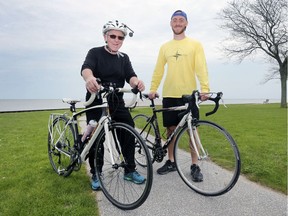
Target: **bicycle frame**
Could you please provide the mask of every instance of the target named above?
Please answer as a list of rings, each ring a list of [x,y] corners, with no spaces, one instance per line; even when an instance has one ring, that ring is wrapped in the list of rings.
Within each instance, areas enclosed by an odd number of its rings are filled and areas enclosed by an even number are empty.
[[[108,109],[109,107],[107,101],[102,104],[93,106],[82,110],[76,113],[76,103],[80,101],[77,100],[63,99],[63,102],[66,102],[70,104],[70,110],[72,113],[72,117],[69,117],[68,121],[63,130],[61,131],[57,142],[52,143],[56,143],[63,137],[64,133],[68,126],[72,124],[75,131],[74,142],[75,140],[76,149],[80,150],[81,154],[80,155],[81,161],[85,161],[85,159],[89,151],[102,129],[104,128],[105,132],[105,143],[110,150],[112,145],[112,140],[114,140],[110,137],[114,135],[110,133],[108,127],[111,120],[111,118],[108,113],[109,113]],[[102,115],[94,132],[92,136],[89,140],[85,146],[82,150],[81,142],[79,134],[78,123],[78,117],[90,110],[99,109],[100,107],[102,110]],[[63,117],[63,114],[52,113],[49,120],[48,125],[48,129],[51,136],[53,139],[53,131],[50,130],[54,120],[57,118]],[[137,97],[136,98],[137,90],[136,92],[130,89],[118,88],[118,92],[134,93],[129,105],[125,105],[128,107],[136,101]],[[87,106],[93,102],[97,94],[93,93],[88,101],[84,102],[84,105]],[[56,149],[61,152],[67,156],[71,158],[72,155],[55,146]],[[112,155],[112,151],[110,151],[111,162],[114,163],[114,160]],[[105,89],[101,85],[101,90]],[[118,141],[117,141],[116,145],[120,145]],[[64,114],[65,118],[68,114]]]
[[[145,126],[143,132],[149,124],[153,124],[155,128],[155,132],[156,148],[160,146],[165,150],[167,149],[171,142],[176,136],[180,130],[187,122],[189,136],[190,140],[190,148],[195,150],[196,154],[197,154],[198,160],[204,159],[204,158],[208,157],[208,152],[205,151],[201,142],[197,129],[196,122],[197,124],[197,119],[193,118],[192,112],[191,110],[192,106],[196,106],[199,108],[197,101],[197,97],[199,98],[199,91],[193,91],[192,95],[182,96],[185,101],[185,106],[178,106],[166,108],[156,109],[154,101],[150,99],[152,110],[153,114],[148,120]],[[162,147],[161,143],[161,138],[160,131],[157,118],[157,113],[167,111],[180,111],[185,110],[187,111],[182,118],[170,136],[168,137],[166,143],[165,141]],[[209,97],[208,101],[209,100],[214,101],[215,105],[214,109],[206,114],[206,116],[211,115],[217,111],[219,106],[219,101],[224,93],[220,92],[216,92],[217,96],[215,98]],[[142,95],[146,98],[149,98],[147,93]],[[200,156],[199,149],[202,153],[202,157]]]
[[[110,121],[110,119],[107,115],[108,103],[104,103],[106,104],[98,105],[76,112],[75,107],[75,105],[71,104],[71,108],[73,115],[69,119],[63,130],[62,132],[61,130],[58,140],[52,143],[56,143],[63,138],[65,131],[66,130],[68,126],[72,124],[75,131],[75,144],[78,145],[81,143],[79,135],[78,124],[78,117],[90,110],[102,108],[102,116],[99,121],[97,127],[94,132],[92,136],[87,143],[84,148],[80,154],[81,160],[81,161],[85,161],[85,159],[97,137],[103,128],[104,128],[106,136],[106,143],[109,149],[111,149],[111,137],[112,135],[110,131],[109,133],[108,125]],[[56,118],[60,118],[64,114],[60,114],[54,113],[50,115],[49,123],[48,124],[49,132],[51,135],[52,138],[53,136],[53,131],[49,130],[52,128],[50,126]],[[73,156],[72,155],[55,146],[56,149],[64,154],[69,157]],[[111,154],[111,160],[114,164],[114,160]]]
[[[102,116],[100,119],[92,136],[89,140],[87,144],[85,146],[80,156],[81,156],[81,161],[84,161],[85,159],[85,158],[89,152],[90,149],[101,131],[104,128],[106,136],[106,141],[108,145],[108,148],[111,149],[111,137],[110,139],[111,134],[109,132],[108,127],[109,119],[106,117],[108,116]],[[99,108],[99,106],[94,106],[96,107],[90,107],[93,108]],[[111,159],[113,162],[114,164],[113,158],[111,155]]]
[[[192,147],[195,151],[199,160],[200,160],[207,157],[207,155],[201,143],[197,130],[196,126],[193,126],[192,123],[194,121],[191,110],[188,113],[184,115],[172,133],[167,139],[164,143],[162,147],[165,151],[171,143],[171,142],[175,137],[182,127],[187,123],[189,130],[190,143],[192,143]],[[152,107],[153,113],[151,118],[149,120],[146,125],[147,127],[150,123],[154,124],[155,128],[156,135],[155,140],[156,138],[156,145],[160,145],[161,141],[161,138],[160,131],[158,123],[157,114],[158,112],[171,111],[175,111],[186,110],[188,106],[187,105],[181,106],[172,107],[168,108],[156,109],[153,102]],[[202,151],[204,156],[202,158],[200,155],[197,147],[198,145],[201,151]],[[156,124],[153,123],[155,122]]]

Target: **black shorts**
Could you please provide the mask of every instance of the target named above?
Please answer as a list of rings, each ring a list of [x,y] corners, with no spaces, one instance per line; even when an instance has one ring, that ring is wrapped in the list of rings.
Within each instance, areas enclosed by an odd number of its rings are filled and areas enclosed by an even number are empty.
[[[177,126],[181,119],[178,115],[185,110],[180,110],[182,111],[166,111],[162,112],[163,120],[163,125],[164,127]],[[185,104],[182,99],[183,98],[163,98],[162,103],[163,108],[167,108],[177,106],[181,106],[185,105]],[[192,108],[192,113],[193,117],[199,119],[199,111],[197,106],[196,106]]]

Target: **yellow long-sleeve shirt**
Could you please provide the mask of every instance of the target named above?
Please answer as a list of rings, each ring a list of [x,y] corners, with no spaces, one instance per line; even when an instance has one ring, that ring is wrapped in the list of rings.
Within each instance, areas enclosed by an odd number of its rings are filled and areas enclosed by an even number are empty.
[[[167,72],[163,87],[162,96],[165,97],[180,98],[184,94],[191,94],[193,90],[197,90],[197,85],[196,76],[200,84],[201,92],[209,92],[208,70],[207,69],[206,60],[203,48],[200,42],[187,37],[181,40],[172,40],[162,45],[160,49],[157,61],[154,72],[152,78],[150,90],[152,92],[156,92],[161,82],[162,78],[164,74],[165,66],[167,63]]]

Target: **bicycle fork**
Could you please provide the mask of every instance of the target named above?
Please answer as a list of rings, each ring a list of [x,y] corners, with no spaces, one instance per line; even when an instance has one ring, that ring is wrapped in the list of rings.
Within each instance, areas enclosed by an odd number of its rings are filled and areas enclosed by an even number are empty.
[[[105,140],[104,145],[106,145],[108,151],[110,156],[111,163],[113,168],[117,169],[120,167],[121,167],[126,164],[125,159],[122,152],[120,143],[117,136],[117,132],[109,129],[109,123],[105,123],[104,125],[105,135]],[[118,164],[115,160],[115,159],[120,162]]]
[[[110,156],[111,164],[113,164],[114,166],[115,162],[115,161],[113,157],[113,153],[111,152],[112,150],[112,146],[111,144],[113,139],[112,138],[112,133],[113,132],[109,131],[109,127],[107,123],[105,125],[104,123],[105,136],[105,140],[104,144],[106,144],[108,148],[107,148],[109,152]],[[116,141],[117,143],[119,142],[117,141]]]
[[[198,159],[199,160],[200,160],[204,159],[208,157],[208,152],[205,151],[202,144],[198,133],[197,128],[196,126],[192,126],[192,116],[190,113],[187,117],[187,122],[186,120],[188,127],[189,141],[190,149],[192,150],[194,149],[197,155]],[[200,151],[202,152],[201,156],[198,149],[200,149]]]

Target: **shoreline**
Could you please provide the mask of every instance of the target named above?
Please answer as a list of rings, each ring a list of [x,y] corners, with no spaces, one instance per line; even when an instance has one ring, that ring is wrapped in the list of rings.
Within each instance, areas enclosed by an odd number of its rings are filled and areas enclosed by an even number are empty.
[[[62,102],[62,99],[0,99],[0,113],[22,112],[41,111],[57,110],[64,109],[69,109],[70,105]],[[224,99],[224,103],[220,101],[220,104],[230,105],[235,104],[264,104],[265,99]],[[143,100],[145,101],[137,100],[137,106],[143,107],[151,105],[149,100]],[[280,103],[280,99],[269,99],[268,104],[275,103]],[[155,105],[162,105],[162,98],[154,100]],[[77,109],[84,108],[82,100],[81,102],[77,103],[76,106]],[[209,105],[213,104],[213,102],[206,102],[201,105]]]

